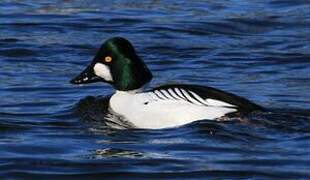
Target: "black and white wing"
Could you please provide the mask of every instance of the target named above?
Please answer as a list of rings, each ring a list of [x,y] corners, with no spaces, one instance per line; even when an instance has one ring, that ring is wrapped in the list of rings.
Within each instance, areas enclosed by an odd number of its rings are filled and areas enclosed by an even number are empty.
[[[210,87],[204,86],[195,85],[181,84],[171,84],[169,85],[165,85],[154,88],[149,92],[152,92],[155,97],[161,100],[168,100],[166,99],[175,100],[180,100],[189,102],[193,104],[205,106],[213,106],[231,108],[237,109],[239,113],[246,114],[253,111],[259,110],[263,110],[263,108],[242,97]]]

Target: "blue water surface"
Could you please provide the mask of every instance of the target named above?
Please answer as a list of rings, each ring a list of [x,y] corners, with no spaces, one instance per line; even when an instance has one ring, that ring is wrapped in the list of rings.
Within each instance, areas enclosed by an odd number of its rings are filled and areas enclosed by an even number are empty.
[[[144,179],[167,178],[217,179],[246,178],[256,179],[269,178],[306,179],[310,177],[310,2],[306,0],[260,0],[246,1],[242,0],[196,1],[132,1],[128,0],[108,1],[91,0],[87,1],[77,0],[36,1],[2,0],[0,6],[0,177],[5,178],[29,179],[38,178],[72,178],[76,179],[93,178],[139,178]],[[69,80],[79,73],[91,60],[103,41],[114,36],[121,36],[130,40],[134,45],[138,53],[152,70],[154,77],[150,87],[168,83],[188,83],[211,86],[243,96],[265,107],[268,111],[264,113],[253,114],[243,121],[235,120],[226,122],[202,121],[176,128],[159,130],[117,130],[104,127],[100,122],[81,117],[77,112],[79,102],[89,96],[106,96],[114,91],[109,85],[101,83],[77,87],[70,84]]]

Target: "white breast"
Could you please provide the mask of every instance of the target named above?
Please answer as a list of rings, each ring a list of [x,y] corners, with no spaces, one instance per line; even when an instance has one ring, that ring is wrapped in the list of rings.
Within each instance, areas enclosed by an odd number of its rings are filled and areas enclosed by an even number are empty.
[[[158,90],[153,92],[139,93],[133,93],[121,91],[117,91],[110,99],[110,108],[116,113],[126,118],[126,120],[133,124],[138,128],[144,128],[153,129],[174,127],[186,124],[195,121],[205,119],[212,120],[223,116],[228,113],[234,112],[236,111],[235,106],[224,102],[210,99],[203,100],[196,93],[190,95],[199,97],[193,98],[189,96],[188,92],[183,92],[182,96],[175,94],[167,93],[167,90]],[[187,95],[188,97],[192,102],[185,100]]]

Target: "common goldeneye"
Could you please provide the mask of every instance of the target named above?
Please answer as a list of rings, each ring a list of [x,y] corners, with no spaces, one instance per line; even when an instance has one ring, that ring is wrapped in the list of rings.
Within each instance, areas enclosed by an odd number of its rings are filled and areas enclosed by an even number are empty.
[[[206,119],[211,120],[216,120],[222,117],[233,115],[244,115],[257,110],[262,110],[262,108],[246,99],[217,89],[205,86],[184,84],[173,84],[160,86],[148,91],[143,92],[144,86],[152,80],[152,74],[145,64],[137,54],[134,48],[130,42],[124,38],[118,37],[114,37],[104,42],[91,63],[80,75],[70,81],[74,84],[81,84],[97,82],[104,82],[112,85],[116,90],[109,100],[109,112],[120,117],[126,122],[130,123],[136,128],[146,128],[150,129],[165,128],[180,126],[194,121]]]

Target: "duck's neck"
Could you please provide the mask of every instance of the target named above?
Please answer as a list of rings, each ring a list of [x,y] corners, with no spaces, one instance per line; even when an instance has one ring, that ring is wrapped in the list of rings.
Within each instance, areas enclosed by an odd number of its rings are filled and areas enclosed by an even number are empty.
[[[116,90],[115,94],[135,94],[143,92],[144,88],[145,90],[146,85],[145,85],[140,88],[132,90],[124,91],[120,90]]]
[[[140,88],[138,89],[126,91],[123,91],[117,90],[116,89],[115,94],[134,94],[141,93],[144,89],[145,88]]]

